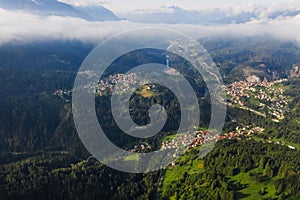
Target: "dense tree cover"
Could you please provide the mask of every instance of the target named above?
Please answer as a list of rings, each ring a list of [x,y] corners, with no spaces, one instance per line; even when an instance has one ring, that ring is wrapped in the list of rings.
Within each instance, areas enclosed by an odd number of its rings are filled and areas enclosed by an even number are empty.
[[[300,157],[299,153],[284,146],[244,140],[227,140],[218,142],[216,148],[203,160],[199,158],[197,149],[191,150],[178,160],[175,167],[168,169],[163,173],[159,171],[146,174],[129,174],[116,171],[104,166],[92,159],[88,161],[78,161],[70,154],[61,152],[45,153],[40,153],[23,158],[16,162],[5,163],[0,165],[0,197],[4,199],[37,199],[41,197],[49,199],[156,199],[158,194],[160,199],[167,199],[171,197],[177,199],[239,199],[250,196],[240,191],[248,186],[240,181],[233,178],[243,173],[248,173],[254,184],[261,184],[265,186],[258,193],[262,199],[272,199],[276,198],[283,199],[299,196],[300,170]],[[274,191],[268,191],[268,184],[273,184]],[[157,194],[161,178],[163,186]],[[171,175],[174,171],[178,172],[175,178]],[[169,183],[165,183],[165,179],[171,179]]]
[[[0,166],[0,198],[5,199],[91,199],[154,199],[156,195],[156,190],[159,176],[159,172],[144,174],[129,174],[116,171],[109,168],[93,160],[78,162],[68,154],[54,153],[52,154],[41,154],[14,163],[4,164]]]
[[[285,199],[293,197],[300,196],[300,156],[298,151],[291,150],[285,146],[259,143],[254,141],[240,140],[226,140],[218,143],[216,149],[215,147],[203,161],[204,169],[198,169],[194,171],[185,166],[193,166],[192,160],[199,159],[197,151],[189,152],[190,156],[183,160],[179,160],[178,169],[168,169],[171,170],[177,170],[181,172],[181,177],[176,179],[166,186],[161,195],[163,199],[167,199],[171,197],[177,199],[240,199],[249,195],[241,193],[241,190],[250,186],[241,183],[233,178],[242,173],[248,173],[254,184],[259,184],[263,185],[274,184],[275,191],[269,191],[264,188],[258,192],[262,199],[274,198]]]
[[[72,125],[72,121],[69,107],[59,98],[52,94],[58,89],[71,89],[77,70],[84,58],[92,47],[92,45],[74,41],[65,42],[53,41],[47,42],[38,42],[30,44],[2,44],[0,48],[0,111],[0,134],[1,138],[0,145],[0,150],[7,152],[33,152],[39,150],[68,148],[73,149],[74,140],[76,140],[76,132]]]

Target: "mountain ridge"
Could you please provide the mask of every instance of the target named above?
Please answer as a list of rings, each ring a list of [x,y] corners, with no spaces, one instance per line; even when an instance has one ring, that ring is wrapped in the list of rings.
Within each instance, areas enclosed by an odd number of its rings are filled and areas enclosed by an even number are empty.
[[[141,23],[154,23],[177,24],[200,24],[204,25],[217,24],[241,24],[253,21],[254,20],[259,20],[263,18],[270,20],[276,20],[281,18],[290,17],[294,17],[300,14],[300,11],[296,9],[288,9],[277,11],[269,12],[268,15],[263,17],[263,13],[267,12],[265,9],[259,10],[245,11],[237,13],[234,13],[233,10],[225,10],[218,8],[206,11],[202,10],[186,10],[178,6],[174,6],[162,7],[166,10],[150,12],[141,12],[128,14],[127,18],[129,21]]]
[[[90,21],[111,21],[120,20],[120,18],[116,16],[113,12],[102,6],[86,7],[84,8],[74,7],[68,4],[55,0],[0,0],[0,8],[7,10],[16,11],[14,10],[19,10],[43,16],[49,16],[53,15],[58,16],[67,16],[79,18],[84,19]]]

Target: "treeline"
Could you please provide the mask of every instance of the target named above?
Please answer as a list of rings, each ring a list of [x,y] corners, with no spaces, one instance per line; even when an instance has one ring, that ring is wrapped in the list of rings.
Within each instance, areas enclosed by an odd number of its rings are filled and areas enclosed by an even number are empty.
[[[157,185],[160,172],[144,174],[131,174],[115,171],[93,160],[79,162],[68,155],[56,154],[46,154],[22,160],[18,162],[8,164],[0,165],[0,198],[3,199],[121,199],[154,199],[156,196]],[[71,163],[78,162],[75,164]]]

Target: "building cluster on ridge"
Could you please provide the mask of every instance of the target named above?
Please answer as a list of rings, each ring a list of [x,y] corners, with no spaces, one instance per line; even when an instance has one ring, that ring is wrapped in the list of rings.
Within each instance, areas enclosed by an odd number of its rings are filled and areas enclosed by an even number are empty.
[[[287,79],[281,79],[275,81],[269,82],[265,80],[261,82],[253,82],[241,81],[232,83],[226,86],[226,91],[229,98],[229,102],[235,105],[244,106],[248,106],[246,100],[253,98],[260,103],[257,105],[250,105],[258,107],[261,110],[267,110],[267,114],[271,115],[273,119],[272,120],[276,122],[280,120],[284,119],[284,115],[289,111],[288,105],[289,101],[288,97],[284,95],[285,91],[283,88],[277,88],[271,87],[276,84],[281,83],[287,81]]]
[[[120,74],[110,75],[109,77],[99,81],[99,82],[96,89],[96,94],[100,96],[106,95],[108,91],[109,92],[113,92],[115,89],[115,91],[124,92],[128,90],[128,88],[130,88],[137,84],[137,75],[134,73],[131,73],[127,74]]]

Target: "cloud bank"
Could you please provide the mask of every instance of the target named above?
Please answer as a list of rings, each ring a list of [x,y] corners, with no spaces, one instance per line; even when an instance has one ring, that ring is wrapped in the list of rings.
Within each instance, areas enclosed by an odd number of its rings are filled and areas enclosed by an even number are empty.
[[[101,22],[89,22],[85,20],[77,18],[53,16],[47,17],[43,17],[21,12],[13,12],[0,9],[0,24],[1,30],[0,39],[0,43],[15,42],[29,42],[39,40],[61,39],[62,40],[78,40],[94,42],[99,42],[104,39],[118,33],[136,28],[151,27],[160,27],[173,29],[182,32],[195,39],[198,39],[202,37],[223,35],[236,36],[251,36],[267,34],[279,39],[284,40],[297,41],[300,45],[300,15],[292,17],[287,17],[277,18],[272,20],[263,18],[242,24],[216,25],[196,25],[176,24],[172,25],[162,24],[150,24],[134,23],[127,21]]]

